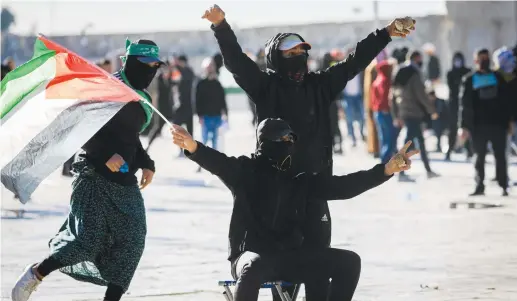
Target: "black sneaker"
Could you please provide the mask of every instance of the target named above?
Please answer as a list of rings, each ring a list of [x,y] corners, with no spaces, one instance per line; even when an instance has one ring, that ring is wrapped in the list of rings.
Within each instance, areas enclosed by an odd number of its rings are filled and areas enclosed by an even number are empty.
[[[477,187],[474,192],[469,195],[470,196],[483,196],[485,195],[484,191],[484,187]]]
[[[503,189],[502,197],[503,196],[509,196],[507,189]]]

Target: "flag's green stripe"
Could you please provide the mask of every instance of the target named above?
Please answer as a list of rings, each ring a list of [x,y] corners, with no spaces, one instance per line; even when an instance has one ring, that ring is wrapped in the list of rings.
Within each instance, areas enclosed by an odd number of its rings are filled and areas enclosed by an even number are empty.
[[[9,72],[1,82],[1,91],[0,96],[4,93],[7,88],[8,83],[13,80],[26,76],[41,66],[51,58],[55,56],[56,52],[52,50],[49,50],[41,40],[37,39],[35,45],[34,57],[29,61],[20,66],[11,72]],[[42,78],[41,81],[26,89],[14,98],[10,99],[3,99],[4,103],[0,103],[0,120],[4,117],[26,97],[36,89],[44,82],[48,80],[48,78]]]
[[[41,40],[37,39],[35,43],[35,48],[33,58],[27,62],[7,74],[1,82],[1,90],[0,95],[2,95],[7,87],[7,83],[12,80],[25,76],[33,71],[45,63],[49,58],[53,57],[57,52],[53,50],[49,50]]]

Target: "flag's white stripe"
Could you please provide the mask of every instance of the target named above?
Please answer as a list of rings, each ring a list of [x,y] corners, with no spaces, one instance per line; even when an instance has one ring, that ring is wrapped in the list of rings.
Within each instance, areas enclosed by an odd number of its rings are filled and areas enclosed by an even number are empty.
[[[45,99],[45,89],[38,94],[33,96],[20,108],[16,110],[16,114],[12,115],[0,128],[0,167],[2,168],[10,161],[39,133],[43,130],[61,113],[69,107],[78,102],[78,100],[73,99]]]

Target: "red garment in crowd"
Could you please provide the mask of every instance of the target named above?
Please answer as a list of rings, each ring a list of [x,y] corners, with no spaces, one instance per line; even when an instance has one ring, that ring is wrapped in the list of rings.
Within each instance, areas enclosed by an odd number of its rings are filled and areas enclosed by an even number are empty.
[[[373,111],[377,111],[390,112],[389,96],[391,85],[391,72],[392,68],[390,64],[386,61],[382,61],[376,65],[377,75],[371,86],[370,95],[370,100],[371,108]]]

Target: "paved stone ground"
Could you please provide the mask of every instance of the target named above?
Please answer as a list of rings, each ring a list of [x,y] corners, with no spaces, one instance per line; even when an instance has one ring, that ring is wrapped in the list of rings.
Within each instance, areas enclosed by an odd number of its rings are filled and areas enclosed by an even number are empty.
[[[333,222],[333,246],[354,250],[362,256],[363,270],[355,300],[517,300],[517,198],[513,196],[503,199],[498,188],[493,183],[488,185],[487,196],[477,201],[504,204],[503,208],[471,210],[465,209],[450,210],[450,201],[465,201],[473,185],[473,166],[464,162],[463,155],[456,155],[452,163],[443,162],[438,154],[431,154],[433,169],[442,174],[442,178],[427,180],[421,162],[416,161],[411,172],[418,180],[415,184],[399,183],[394,179],[384,185],[353,200],[332,202],[331,207]],[[148,229],[147,246],[138,270],[125,300],[224,300],[216,280],[229,279],[229,265],[226,260],[227,234],[232,202],[230,194],[217,179],[206,173],[195,174],[197,166],[185,159],[176,158],[179,150],[165,137],[158,140],[150,151],[158,165],[155,182],[144,192],[148,214]],[[1,220],[1,300],[8,300],[12,285],[24,266],[42,259],[46,254],[48,240],[60,226],[66,216],[71,180],[62,178],[56,172],[38,189],[24,219],[16,219],[4,214]],[[77,282],[59,273],[55,273],[47,278],[31,300],[101,300],[105,288]],[[231,128],[225,137],[226,151],[230,154],[250,153],[254,147],[252,130],[247,113],[234,112],[231,117]],[[371,167],[376,161],[365,154],[363,145],[354,150],[346,143],[346,154],[335,158],[335,173],[340,174]],[[2,186],[2,209],[17,206]],[[488,179],[494,174],[494,166],[490,162],[487,168]],[[517,166],[510,166],[510,175],[517,180]],[[269,292],[261,292],[261,300],[270,300]]]

